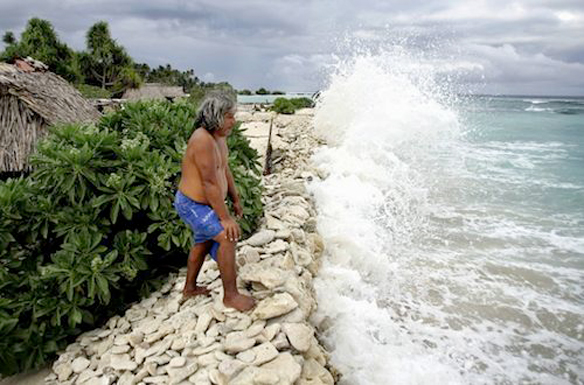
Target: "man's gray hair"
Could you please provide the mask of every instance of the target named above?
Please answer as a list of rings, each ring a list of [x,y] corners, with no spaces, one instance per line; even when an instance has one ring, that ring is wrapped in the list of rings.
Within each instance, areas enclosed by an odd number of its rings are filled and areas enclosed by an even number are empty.
[[[225,91],[220,90],[218,91],[212,91],[206,94],[198,109],[195,124],[195,128],[202,127],[212,133],[223,126],[225,114],[231,111],[234,111],[236,107],[236,102],[233,96],[229,93]]]

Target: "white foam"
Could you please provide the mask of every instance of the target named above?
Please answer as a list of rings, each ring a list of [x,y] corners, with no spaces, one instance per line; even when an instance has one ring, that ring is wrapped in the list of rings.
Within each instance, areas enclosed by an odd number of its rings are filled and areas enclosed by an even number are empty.
[[[538,107],[530,106],[524,109],[526,110],[523,111],[536,112],[552,112],[555,110],[552,108],[544,108]]]
[[[393,54],[361,55],[340,65],[328,89],[322,92],[316,109],[315,130],[330,143],[316,152],[313,160],[315,165],[327,171],[327,179],[313,181],[309,187],[318,208],[318,228],[324,239],[326,247],[324,264],[315,282],[319,306],[314,320],[328,326],[322,335],[332,350],[332,362],[343,374],[342,384],[437,384],[548,383],[567,384],[579,370],[578,357],[584,357],[584,348],[570,325],[583,319],[579,303],[574,301],[576,282],[584,278],[582,271],[572,267],[556,268],[543,263],[541,267],[524,265],[520,258],[515,264],[501,263],[499,254],[516,239],[531,237],[542,241],[548,247],[579,251],[582,245],[574,237],[540,234],[516,223],[501,221],[511,234],[499,233],[492,227],[491,238],[479,232],[489,228],[482,218],[492,214],[490,206],[471,207],[454,199],[469,186],[462,186],[459,174],[470,180],[459,141],[460,125],[456,112],[433,95],[431,67],[408,66],[408,57],[395,58]],[[535,165],[533,158],[517,156],[516,167],[529,170]],[[524,248],[508,249],[509,253],[528,251],[528,243]],[[555,330],[551,326],[556,315],[560,320]],[[539,146],[528,142],[538,156]],[[476,194],[483,193],[478,178]],[[484,152],[481,156],[492,157],[498,154]],[[551,345],[553,353],[540,350]]]

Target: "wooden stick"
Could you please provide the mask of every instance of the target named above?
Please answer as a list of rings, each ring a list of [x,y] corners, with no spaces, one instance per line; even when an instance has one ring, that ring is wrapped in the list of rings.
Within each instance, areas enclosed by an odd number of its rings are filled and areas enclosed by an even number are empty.
[[[273,118],[272,116],[270,123],[268,141],[265,157],[265,163],[263,173],[263,175],[267,175],[271,174],[272,170],[272,151],[271,138],[273,122]]]

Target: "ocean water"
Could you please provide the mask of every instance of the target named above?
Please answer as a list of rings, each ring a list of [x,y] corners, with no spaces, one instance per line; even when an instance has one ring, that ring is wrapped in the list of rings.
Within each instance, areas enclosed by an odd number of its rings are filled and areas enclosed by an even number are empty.
[[[319,99],[315,116],[315,131],[329,142],[316,152],[312,162],[329,175],[308,185],[318,210],[318,227],[326,246],[322,268],[315,282],[319,307],[313,319],[321,325],[323,342],[330,348],[332,363],[343,373],[341,384],[584,384],[584,99],[532,97],[460,97],[446,91],[433,78],[431,69],[409,71],[385,57],[362,56],[340,66]]]
[[[266,104],[273,103],[276,99],[281,97],[290,99],[293,98],[300,98],[304,97],[311,98],[314,94],[314,92],[289,92],[283,95],[275,95],[271,94],[265,95],[237,95],[237,102],[241,104]]]

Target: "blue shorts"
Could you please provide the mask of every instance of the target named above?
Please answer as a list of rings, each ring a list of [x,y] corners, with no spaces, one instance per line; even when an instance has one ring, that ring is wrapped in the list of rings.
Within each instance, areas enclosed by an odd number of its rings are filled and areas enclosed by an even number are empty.
[[[197,202],[186,196],[181,191],[177,191],[174,203],[174,206],[182,220],[193,229],[194,243],[197,244],[212,240],[212,246],[209,253],[214,260],[217,261],[217,252],[220,244],[212,239],[218,235],[224,230],[217,215],[209,205]]]

